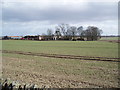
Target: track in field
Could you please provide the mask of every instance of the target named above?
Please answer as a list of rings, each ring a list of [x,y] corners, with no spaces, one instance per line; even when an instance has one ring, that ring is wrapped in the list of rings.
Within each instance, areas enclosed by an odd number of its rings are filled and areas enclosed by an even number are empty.
[[[102,41],[115,43],[120,43],[120,40],[99,40]]]
[[[53,54],[39,53],[28,52],[16,51],[10,51],[4,50],[1,52],[6,53],[18,54],[25,55],[40,56],[44,57],[59,58],[69,59],[84,60],[90,60],[101,61],[116,62],[120,62],[119,60],[120,58],[115,58],[101,57],[97,57],[83,56],[68,55]],[[89,82],[85,81],[78,81],[84,84],[95,86],[99,87],[108,88],[118,88],[113,86],[107,85],[103,85]],[[73,81],[70,82],[77,82],[73,80]],[[67,79],[66,80],[67,82]]]
[[[26,52],[18,51],[14,51],[2,50],[2,53],[8,53],[17,54],[26,55],[39,56],[45,57],[58,58],[70,59],[83,60],[89,60],[98,61],[102,61],[115,62],[120,62],[120,58],[115,58],[103,57],[99,57],[85,56],[79,56],[71,55],[67,55],[53,54],[40,53]]]

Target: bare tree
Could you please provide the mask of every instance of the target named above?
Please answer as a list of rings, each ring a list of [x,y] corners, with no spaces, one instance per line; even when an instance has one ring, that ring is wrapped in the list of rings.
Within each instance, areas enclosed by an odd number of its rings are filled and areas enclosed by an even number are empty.
[[[71,26],[70,29],[71,35],[74,37],[77,33],[77,28],[75,26]]]
[[[80,37],[82,37],[83,27],[84,26],[81,26],[77,28],[77,32]]]
[[[57,30],[58,28],[62,35],[63,33],[63,36],[67,36],[67,32],[70,27],[69,24],[65,24],[63,23],[57,26]]]
[[[87,38],[87,40],[91,41],[95,40],[97,40],[101,37],[102,29],[101,31],[98,27],[92,26],[88,26],[84,33],[84,36],[88,37]]]
[[[47,35],[50,36],[54,35],[53,34],[53,31],[50,29],[47,30]]]
[[[58,40],[61,35],[60,28],[58,27],[56,27],[55,34],[57,37]]]

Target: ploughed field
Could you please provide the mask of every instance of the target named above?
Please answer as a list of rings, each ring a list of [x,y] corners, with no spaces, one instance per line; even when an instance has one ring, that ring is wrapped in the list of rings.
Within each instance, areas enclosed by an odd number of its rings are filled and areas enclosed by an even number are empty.
[[[74,87],[85,88],[85,87],[89,88],[98,87],[118,87],[118,78],[119,80],[118,73],[118,65],[119,61],[118,54],[118,43],[102,41],[39,41],[19,40],[4,40],[2,41],[3,63],[3,78],[9,78],[14,81],[18,81],[22,84],[26,83],[33,83],[37,85],[39,86],[37,87],[52,87],[50,88],[56,87],[54,88],[63,87],[61,88],[67,87],[65,88]]]

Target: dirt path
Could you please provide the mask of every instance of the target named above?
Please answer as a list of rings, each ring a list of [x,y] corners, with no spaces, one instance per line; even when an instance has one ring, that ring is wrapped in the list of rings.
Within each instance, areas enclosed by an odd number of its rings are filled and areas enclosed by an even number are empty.
[[[40,53],[26,52],[18,51],[14,51],[2,50],[2,53],[6,53],[19,54],[26,55],[39,56],[45,57],[58,58],[70,59],[83,60],[88,60],[101,61],[115,62],[120,62],[120,58],[116,58],[102,57],[98,57],[84,56],[79,56],[71,55],[67,55],[53,54]]]
[[[99,40],[102,41],[115,43],[120,43],[120,40]]]

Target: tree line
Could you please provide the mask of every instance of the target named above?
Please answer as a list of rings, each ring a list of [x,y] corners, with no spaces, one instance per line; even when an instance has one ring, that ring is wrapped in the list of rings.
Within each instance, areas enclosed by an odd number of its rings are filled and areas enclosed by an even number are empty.
[[[71,36],[74,41],[76,36],[79,37],[80,40],[84,40],[85,37],[88,41],[92,41],[97,40],[101,38],[101,34],[104,32],[102,30],[95,26],[88,26],[87,29],[85,29],[84,31],[83,26],[75,27],[77,26],[70,26],[69,24],[65,24],[64,23],[57,25],[55,28],[55,32],[53,33],[52,29],[48,29],[47,31],[47,35],[49,36],[56,35],[58,37],[62,36],[62,38],[63,36],[65,40],[66,38],[66,40],[71,38]]]

